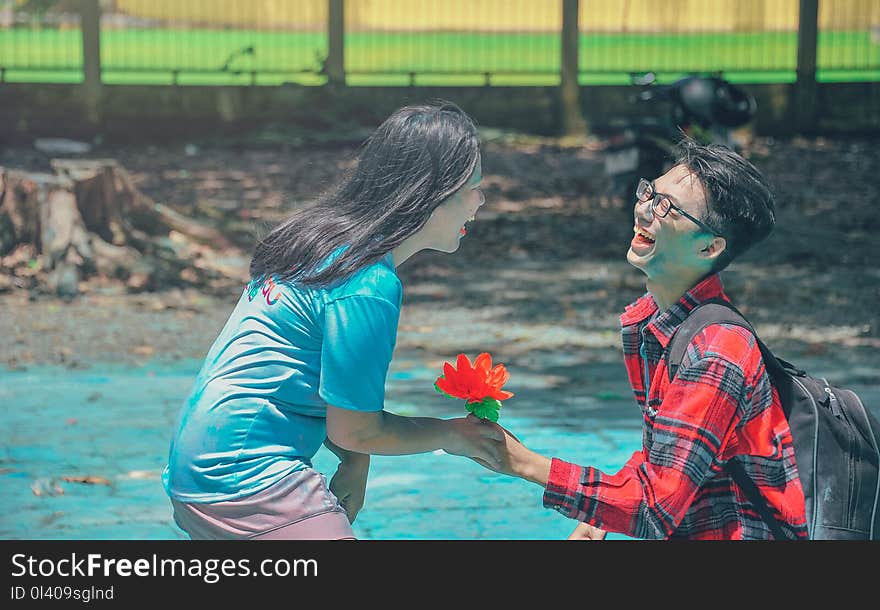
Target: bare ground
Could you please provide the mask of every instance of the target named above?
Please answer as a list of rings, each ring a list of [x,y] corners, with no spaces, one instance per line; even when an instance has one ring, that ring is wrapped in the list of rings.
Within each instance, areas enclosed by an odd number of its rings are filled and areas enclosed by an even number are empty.
[[[486,131],[483,158],[487,204],[455,255],[421,254],[400,268],[406,295],[397,347],[443,354],[487,349],[509,361],[528,363],[543,354],[579,354],[579,361],[616,358],[618,311],[644,291],[641,275],[624,262],[631,233],[630,203],[603,197],[602,157],[597,145],[566,146],[557,140]],[[771,179],[778,196],[778,222],[775,234],[723,274],[730,293],[771,345],[841,363],[857,363],[874,384],[880,367],[880,273],[875,235],[880,228],[878,181],[880,153],[868,138],[775,141],[761,138],[751,142],[746,154]],[[208,291],[170,287],[157,293],[130,294],[113,282],[91,281],[77,300],[66,302],[16,288],[0,295],[0,361],[12,370],[46,363],[82,368],[99,364],[202,358],[240,293],[239,283]],[[92,156],[115,157],[134,175],[139,188],[153,199],[220,227],[241,249],[240,268],[244,278],[248,254],[257,234],[327,187],[354,158],[357,143],[290,147],[253,141],[217,142],[197,145],[104,147]],[[44,170],[50,158],[32,149],[6,149],[0,152],[0,166]]]

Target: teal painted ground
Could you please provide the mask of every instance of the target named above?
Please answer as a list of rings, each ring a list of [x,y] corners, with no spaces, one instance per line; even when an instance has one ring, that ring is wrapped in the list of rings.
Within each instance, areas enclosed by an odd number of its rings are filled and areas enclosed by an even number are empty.
[[[25,371],[0,370],[0,539],[186,539],[174,524],[159,479],[178,408],[197,371],[197,362],[129,368],[102,365],[83,370],[36,366]],[[565,539],[576,523],[542,506],[539,487],[491,472],[466,459],[440,453],[373,458],[366,503],[354,526],[361,539]],[[536,451],[615,472],[641,444],[640,420],[620,363],[611,358],[585,364],[576,355],[563,352],[540,357],[541,369],[512,368],[508,388],[517,392],[504,406],[501,422]],[[460,403],[437,394],[432,387],[437,372],[427,368],[418,353],[397,354],[389,373],[387,409],[400,414],[451,417],[465,413]],[[880,382],[871,363],[832,362],[798,356],[798,364],[859,392],[868,407],[880,417]],[[332,473],[337,462],[333,455],[322,449],[314,463],[321,472]],[[67,482],[63,477],[96,477],[96,483]],[[574,383],[559,383],[560,373]],[[613,533],[608,539],[626,539]]]
[[[182,539],[186,536],[172,523],[169,504],[158,481],[178,407],[195,375],[197,362],[173,365],[130,368],[100,366],[84,370],[34,367],[20,372],[0,371],[0,463],[0,539]],[[576,523],[541,506],[540,487],[495,474],[464,458],[439,454],[409,456],[373,458],[366,505],[355,523],[356,534],[365,539],[565,539]],[[549,405],[542,377],[519,372],[516,397],[507,402],[501,421],[535,450],[615,471],[640,445],[639,419],[625,383],[577,398],[560,396]],[[455,416],[465,413],[459,404],[434,392],[432,384],[437,373],[420,366],[417,360],[399,357],[389,374],[389,410],[403,414]],[[332,473],[337,459],[324,449],[315,460],[319,470]],[[596,364],[607,376],[623,378],[622,364]],[[101,477],[93,484],[65,481],[63,477]]]

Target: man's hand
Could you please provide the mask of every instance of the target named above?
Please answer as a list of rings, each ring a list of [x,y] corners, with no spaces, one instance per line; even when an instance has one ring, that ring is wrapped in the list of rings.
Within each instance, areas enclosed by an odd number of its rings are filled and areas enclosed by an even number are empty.
[[[546,486],[549,477],[551,460],[544,456],[528,449],[518,438],[505,428],[496,423],[487,423],[485,424],[495,427],[503,433],[503,441],[499,447],[498,464],[494,465],[477,458],[472,458],[481,465],[489,469],[502,474],[518,477],[535,483],[543,487]],[[475,417],[469,414],[468,418]]]
[[[329,484],[330,491],[335,495],[346,512],[350,523],[354,523],[358,513],[364,505],[367,480],[370,461],[369,455],[361,454],[352,454],[341,461]]]
[[[604,540],[608,532],[586,523],[580,523],[568,538],[568,540]]]

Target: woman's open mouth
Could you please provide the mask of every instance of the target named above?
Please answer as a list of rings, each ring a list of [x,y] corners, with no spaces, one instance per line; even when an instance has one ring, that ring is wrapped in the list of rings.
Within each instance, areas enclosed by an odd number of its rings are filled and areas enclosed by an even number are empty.
[[[475,215],[471,217],[470,217],[461,228],[460,231],[460,235],[463,236],[467,234],[467,225],[475,220]]]

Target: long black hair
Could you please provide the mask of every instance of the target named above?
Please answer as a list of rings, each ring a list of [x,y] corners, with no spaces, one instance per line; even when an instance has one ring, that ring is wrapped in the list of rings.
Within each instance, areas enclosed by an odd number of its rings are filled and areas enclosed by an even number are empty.
[[[424,226],[435,208],[466,184],[479,161],[479,139],[474,121],[455,104],[446,100],[400,108],[384,121],[362,146],[354,169],[345,176],[337,187],[269,232],[256,246],[250,265],[252,279],[274,276],[277,281],[292,281],[316,287],[325,286],[347,277],[360,268],[380,259]],[[342,246],[349,246],[328,265],[322,264]]]

